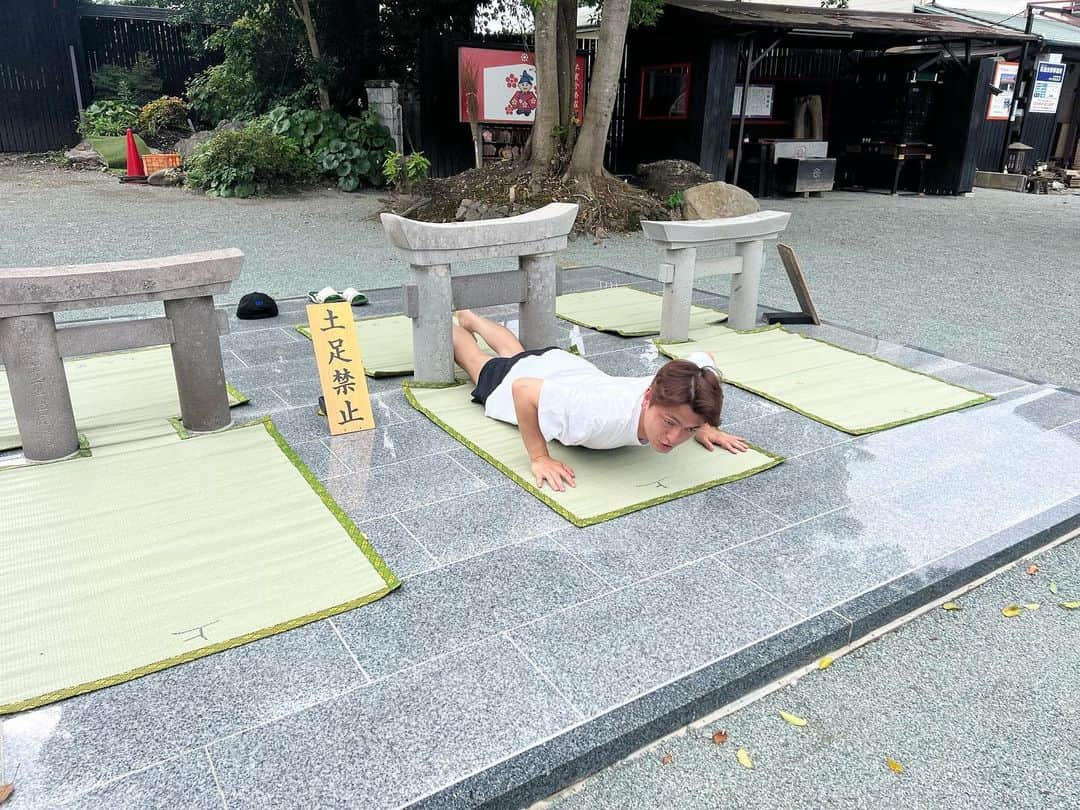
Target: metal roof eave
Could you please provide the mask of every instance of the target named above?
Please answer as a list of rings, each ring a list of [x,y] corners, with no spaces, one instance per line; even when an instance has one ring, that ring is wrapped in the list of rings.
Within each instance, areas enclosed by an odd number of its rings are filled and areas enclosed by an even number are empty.
[[[943,16],[859,11],[805,7],[776,6],[717,0],[666,0],[667,6],[724,23],[731,28],[744,31],[761,30],[790,33],[805,37],[807,41],[828,40],[831,48],[845,40],[890,40],[903,39],[916,42],[923,40],[1009,42],[1037,41],[1039,37],[1021,32]]]

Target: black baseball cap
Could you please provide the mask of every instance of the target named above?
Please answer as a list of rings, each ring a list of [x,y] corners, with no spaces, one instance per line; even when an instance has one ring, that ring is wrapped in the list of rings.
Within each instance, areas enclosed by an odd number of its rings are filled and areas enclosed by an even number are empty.
[[[259,292],[253,292],[245,295],[240,299],[235,316],[240,319],[258,319],[278,316],[278,306],[272,297],[265,293]]]

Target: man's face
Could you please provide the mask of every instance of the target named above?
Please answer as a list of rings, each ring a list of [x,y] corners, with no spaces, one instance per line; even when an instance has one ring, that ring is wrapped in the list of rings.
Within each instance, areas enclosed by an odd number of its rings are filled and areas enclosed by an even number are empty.
[[[652,448],[658,452],[667,453],[694,436],[695,430],[705,423],[688,405],[664,406],[651,402],[651,390],[646,395],[642,412],[641,425],[644,435]]]

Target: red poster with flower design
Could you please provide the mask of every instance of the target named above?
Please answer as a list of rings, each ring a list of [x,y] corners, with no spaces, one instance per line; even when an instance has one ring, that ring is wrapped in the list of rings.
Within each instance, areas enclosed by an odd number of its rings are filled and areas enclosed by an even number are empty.
[[[459,121],[468,122],[470,105],[474,107],[478,121],[485,123],[507,123],[532,124],[535,119],[539,98],[534,53],[530,51],[524,51],[461,47],[459,51]],[[573,109],[579,125],[583,118],[585,61],[583,56],[577,56],[575,68]]]

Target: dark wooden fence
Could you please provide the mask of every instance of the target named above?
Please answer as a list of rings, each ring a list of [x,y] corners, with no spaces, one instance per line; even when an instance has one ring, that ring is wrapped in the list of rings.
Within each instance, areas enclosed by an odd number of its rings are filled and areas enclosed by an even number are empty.
[[[75,124],[79,110],[79,100],[89,89],[85,81],[76,7],[77,0],[3,0],[0,4],[0,152],[29,152],[53,150],[72,144],[76,139]]]
[[[81,108],[93,102],[90,75],[104,63],[132,66],[138,53],[147,51],[157,64],[165,94],[179,95],[190,77],[213,63],[214,58],[191,46],[214,30],[210,24],[172,24],[167,11],[139,7],[90,5],[73,0],[0,0],[0,152],[35,152],[68,148],[77,141],[76,123]]]
[[[147,52],[157,65],[159,75],[163,81],[163,93],[167,95],[181,95],[189,78],[218,61],[198,46],[216,29],[212,24],[176,23],[170,22],[170,12],[159,9],[125,6],[85,5],[79,7],[81,32],[87,67],[91,74],[106,64],[117,64],[130,67],[139,53]]]

